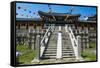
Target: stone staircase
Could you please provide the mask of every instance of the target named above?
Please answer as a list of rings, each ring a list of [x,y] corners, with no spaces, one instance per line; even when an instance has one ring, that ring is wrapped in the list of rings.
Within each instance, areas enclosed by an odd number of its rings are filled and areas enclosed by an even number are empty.
[[[43,55],[43,58],[47,59],[52,58],[56,58],[57,45],[57,27],[55,30],[51,35],[50,39],[46,48]]]
[[[43,59],[49,59],[50,58],[55,59],[56,58],[57,46],[57,34],[58,30],[57,32],[58,28],[57,26],[55,29],[55,30],[51,35],[50,39],[46,48],[43,55]],[[74,52],[72,46],[71,41],[69,37],[68,33],[65,32],[65,29],[63,25],[62,30],[62,57],[65,58],[75,58]]]
[[[73,49],[69,35],[65,30],[65,28],[62,28],[62,57],[65,58],[75,58],[74,50]]]

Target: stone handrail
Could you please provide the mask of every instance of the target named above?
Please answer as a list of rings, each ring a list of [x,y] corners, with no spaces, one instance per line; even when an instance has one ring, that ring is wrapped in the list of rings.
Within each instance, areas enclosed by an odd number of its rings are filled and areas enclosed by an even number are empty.
[[[80,51],[79,53],[80,49],[79,46],[80,48],[79,40],[80,36],[77,36],[77,39],[76,39],[72,30],[70,26],[68,26],[70,27],[66,26],[66,29],[68,29],[68,33],[71,40],[72,46],[73,47],[76,59],[79,59],[80,55],[79,56]]]
[[[49,26],[47,30],[40,43],[40,56],[41,58],[43,54],[46,46],[48,42],[49,38],[51,34],[50,30],[51,32],[51,25],[50,28]]]

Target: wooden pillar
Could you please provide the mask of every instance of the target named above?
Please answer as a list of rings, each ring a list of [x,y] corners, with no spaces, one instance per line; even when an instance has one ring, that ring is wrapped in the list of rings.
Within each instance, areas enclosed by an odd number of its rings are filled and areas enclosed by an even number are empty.
[[[28,29],[28,23],[27,21],[26,29]]]

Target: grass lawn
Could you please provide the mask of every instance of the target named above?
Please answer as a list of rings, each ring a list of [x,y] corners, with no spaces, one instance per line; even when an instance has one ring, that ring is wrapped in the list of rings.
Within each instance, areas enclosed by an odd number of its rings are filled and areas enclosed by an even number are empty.
[[[35,53],[34,51],[29,49],[27,45],[17,45],[17,51],[22,53],[21,57],[20,55],[18,59],[19,61],[19,63],[23,64],[27,64],[32,63],[30,62],[34,59]]]
[[[94,53],[96,50],[96,44],[94,43],[90,43],[90,48],[86,48],[84,52],[83,51],[82,56],[85,60],[86,61],[96,61],[96,54]]]
[[[96,48],[96,43],[92,42],[90,42],[89,47],[90,48]]]
[[[86,52],[85,50],[82,54],[82,56],[85,60],[86,61],[96,61],[96,55],[91,52],[90,53],[88,49]]]

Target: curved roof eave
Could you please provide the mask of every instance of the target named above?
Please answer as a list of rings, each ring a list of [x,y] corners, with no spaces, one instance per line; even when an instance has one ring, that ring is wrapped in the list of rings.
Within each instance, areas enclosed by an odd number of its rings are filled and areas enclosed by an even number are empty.
[[[73,14],[61,13],[50,13],[39,11],[37,12],[41,15],[48,16],[53,16],[51,15],[58,16],[65,16],[76,17],[80,17],[82,15],[78,14]]]

